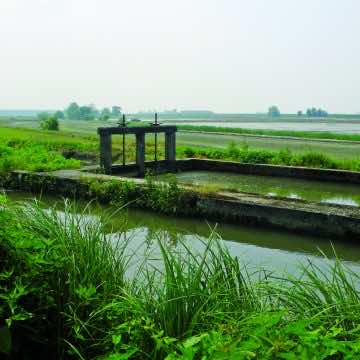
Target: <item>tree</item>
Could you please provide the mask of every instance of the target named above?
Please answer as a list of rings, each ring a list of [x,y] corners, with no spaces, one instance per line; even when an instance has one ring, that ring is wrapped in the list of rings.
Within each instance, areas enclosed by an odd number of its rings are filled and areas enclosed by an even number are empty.
[[[96,108],[95,104],[90,104],[89,106],[91,110],[91,114],[92,114],[94,119],[97,118],[101,117],[100,116],[100,111]]]
[[[328,116],[328,112],[324,110],[320,109],[322,108],[317,109],[314,107],[312,108],[308,108],[306,112],[306,115],[309,117],[326,117]]]
[[[49,118],[50,114],[47,112],[40,112],[42,113],[38,113],[37,116],[38,120],[41,122]]]
[[[54,115],[58,118],[56,119],[64,119],[65,117],[65,115],[63,111],[57,110],[59,111],[56,111]]]
[[[279,117],[280,115],[280,111],[278,107],[273,105],[274,106],[269,107],[268,112],[268,116],[275,117]]]
[[[297,112],[297,116],[302,116],[303,114],[304,113],[300,110]]]
[[[40,125],[41,129],[45,130],[58,131],[59,129],[59,125],[58,118],[54,115],[50,115],[52,116],[47,116],[45,119],[43,115],[41,118],[43,119],[40,121]]]
[[[80,109],[77,103],[76,102],[72,102],[65,111],[67,118],[71,120],[78,120],[80,117]]]
[[[112,116],[116,118],[120,117],[120,116],[122,112],[122,107],[118,106],[112,106],[112,110],[111,112]]]
[[[111,116],[111,112],[109,108],[104,108],[101,112],[100,116],[100,120],[105,121],[109,120]]]
[[[79,109],[79,119],[82,120],[94,120],[96,116],[94,109],[92,106],[80,106]]]

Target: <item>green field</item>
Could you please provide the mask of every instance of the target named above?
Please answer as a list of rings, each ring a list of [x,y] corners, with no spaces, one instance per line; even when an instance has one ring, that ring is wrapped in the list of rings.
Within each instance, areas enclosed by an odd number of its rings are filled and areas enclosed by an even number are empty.
[[[291,139],[284,139],[280,137],[260,137],[236,134],[198,133],[179,131],[177,137],[177,145],[182,146],[189,146],[222,148],[226,148],[230,143],[234,143],[239,146],[246,143],[253,149],[276,150],[288,149],[295,153],[316,152],[321,152],[337,159],[352,159],[360,156],[360,144],[343,142],[316,141],[313,139],[299,138],[295,140]],[[109,122],[93,121],[67,121],[60,121],[60,132],[55,136],[63,138],[65,142],[72,142],[75,136],[80,136],[82,142],[89,143],[87,142],[95,143],[98,141],[96,131],[98,127],[111,125],[116,126],[116,121]],[[14,120],[7,118],[0,118],[0,126],[28,128],[39,129],[39,122],[33,119],[22,118]],[[115,146],[120,143],[120,138],[115,136],[114,139]],[[46,134],[47,139],[54,135]],[[149,146],[152,147],[151,142],[149,137]]]
[[[148,235],[143,246],[155,243],[161,251],[155,258],[148,252],[138,268],[134,269],[135,250],[127,247],[131,241],[118,232],[119,238],[109,237],[111,214],[104,213],[99,220],[87,210],[68,203],[60,206],[63,213],[59,216],[59,206],[45,210],[36,202],[9,204],[5,194],[0,195],[0,353],[18,352],[27,360],[29,351],[38,358],[50,358],[49,353],[60,359],[154,359],[158,360],[235,359],[359,359],[360,299],[358,288],[359,277],[338,260],[331,264],[324,262],[324,267],[310,264],[301,268],[301,277],[276,277],[262,269],[247,269],[226,249],[215,232],[203,244],[204,250],[198,253],[188,243],[178,243],[178,247],[169,246],[169,240]],[[302,166],[360,171],[360,160],[357,156],[358,145],[349,143],[250,137],[239,135],[227,135],[178,132],[177,156],[230,160],[242,162]],[[95,129],[110,123],[61,121],[60,131],[42,131],[35,120],[22,119],[17,121],[4,120],[0,126],[0,183],[14,169],[41,171],[80,167],[89,162],[99,164],[99,140]],[[183,191],[174,179],[159,185],[147,177],[147,192],[140,198],[133,181],[91,184],[92,198],[110,198],[126,223],[126,215],[119,212],[124,204],[134,200],[156,211],[172,212],[180,205]],[[121,136],[113,136],[114,161],[121,160]],[[134,161],[134,136],[126,140],[126,158]],[[146,146],[147,160],[154,157],[154,138],[149,135]],[[159,144],[163,158],[163,137]]]
[[[264,138],[242,135],[223,135],[219,134],[183,132],[179,132],[177,138],[178,145],[193,146],[204,146],[218,148],[226,148],[230,143],[234,143],[240,146],[245,143],[249,145],[252,148],[270,150],[275,150],[288,149],[296,153],[302,153],[312,151],[321,152],[338,159],[352,159],[360,156],[360,144],[347,143],[343,142],[333,142],[315,141],[304,139],[293,140],[273,137],[268,137]]]

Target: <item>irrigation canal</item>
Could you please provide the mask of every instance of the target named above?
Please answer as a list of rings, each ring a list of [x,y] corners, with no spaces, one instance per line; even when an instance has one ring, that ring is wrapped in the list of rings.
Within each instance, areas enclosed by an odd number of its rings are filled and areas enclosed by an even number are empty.
[[[247,266],[248,271],[256,271],[262,268],[280,275],[284,273],[299,274],[299,264],[306,264],[310,261],[320,266],[326,265],[326,261],[334,261],[334,247],[338,256],[355,272],[360,273],[360,245],[350,241],[333,243],[327,238],[314,237],[301,235],[291,232],[256,227],[208,223],[203,219],[172,217],[151,212],[134,209],[128,209],[119,212],[111,218],[108,228],[109,236],[129,240],[129,249],[140,254],[151,250],[156,254],[158,250],[156,244],[156,239],[164,239],[171,247],[184,241],[200,252],[203,246],[202,240],[208,239],[209,235],[214,231],[224,240],[232,255],[238,256],[241,262]],[[99,217],[105,214],[112,214],[116,209],[110,206],[102,206],[93,204],[89,217]],[[11,203],[19,201],[33,199],[31,194],[17,192],[7,192]],[[57,203],[61,215],[62,199],[42,196],[41,200],[45,209]],[[320,251],[330,259],[325,261]],[[80,203],[80,208],[86,204]]]

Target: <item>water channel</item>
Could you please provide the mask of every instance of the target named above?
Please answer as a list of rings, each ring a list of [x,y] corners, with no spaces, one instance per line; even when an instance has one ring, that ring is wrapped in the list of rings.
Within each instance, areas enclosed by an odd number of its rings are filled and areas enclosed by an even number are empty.
[[[360,122],[332,121],[313,122],[289,121],[278,122],[274,121],[248,121],[250,122],[242,121],[231,122],[229,121],[200,121],[172,122],[168,122],[180,125],[209,126],[213,126],[229,128],[243,128],[247,129],[270,130],[304,131],[325,132],[355,134],[360,132]]]
[[[213,230],[224,240],[232,255],[238,256],[242,264],[247,266],[248,271],[256,271],[260,269],[265,269],[280,275],[285,273],[300,274],[299,265],[308,263],[310,261],[320,266],[334,258],[334,247],[338,256],[354,271],[360,274],[360,245],[352,242],[337,242],[333,243],[328,239],[301,235],[290,232],[256,227],[209,223],[203,218],[192,218],[172,217],[137,209],[128,209],[118,213],[112,217],[108,228],[108,236],[115,238],[128,238],[131,251],[143,251],[144,244],[152,244],[156,249],[156,239],[160,238],[166,241],[169,246],[175,246],[181,241],[188,243],[197,251],[201,251],[203,245],[202,241],[206,241]],[[94,205],[91,208],[91,213],[86,216],[99,217],[104,214],[112,213],[117,209],[109,206]],[[11,203],[24,200],[28,200],[34,198],[30,194],[13,192],[7,192]],[[49,197],[42,197],[41,201],[45,209],[57,203],[60,214],[62,201],[63,200]],[[331,259],[325,261],[319,250]],[[86,204],[80,202],[80,208]]]
[[[282,177],[239,174],[227,172],[205,171],[187,171],[177,173],[176,176],[179,182],[185,184],[202,185],[206,185],[210,184],[214,187],[225,190],[253,193],[270,196],[282,197],[334,204],[354,206],[360,206],[360,185],[354,184],[340,183],[309,180]],[[162,177],[166,178],[166,174]]]

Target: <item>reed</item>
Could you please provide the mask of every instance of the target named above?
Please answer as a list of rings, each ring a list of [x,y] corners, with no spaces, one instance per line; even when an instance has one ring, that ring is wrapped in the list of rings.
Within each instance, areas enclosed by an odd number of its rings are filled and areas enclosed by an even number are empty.
[[[135,259],[124,234],[110,235],[109,214],[99,219],[91,215],[90,205],[80,208],[68,202],[45,210],[39,202],[23,202],[14,206],[4,202],[0,215],[0,253],[2,257],[0,263],[0,344],[4,343],[4,338],[12,336],[12,348],[8,355],[17,359],[29,359],[28,354],[34,354],[34,358],[78,359],[168,359],[232,358],[236,359],[261,358],[284,358],[285,354],[291,354],[292,358],[318,358],[328,358],[332,354],[340,358],[359,355],[360,349],[356,344],[360,334],[360,306],[359,275],[352,273],[338,258],[334,262],[324,259],[326,267],[311,263],[303,267],[302,276],[277,278],[266,276],[250,277],[237,258],[231,255],[214,229],[207,240],[198,244],[198,250],[183,240],[174,245],[165,239],[154,238],[152,244],[158,251],[157,257],[149,253],[137,266],[135,271],[129,271]]]

